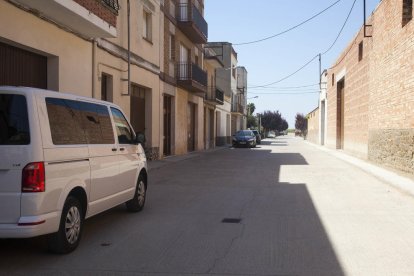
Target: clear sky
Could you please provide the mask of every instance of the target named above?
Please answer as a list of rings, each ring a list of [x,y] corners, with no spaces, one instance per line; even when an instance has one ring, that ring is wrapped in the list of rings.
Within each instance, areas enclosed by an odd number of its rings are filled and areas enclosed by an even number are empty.
[[[295,116],[297,112],[306,114],[318,107],[319,62],[317,58],[298,73],[283,81],[265,88],[253,88],[253,86],[265,85],[279,80],[293,73],[317,55],[329,49],[338,35],[352,7],[354,0],[341,0],[323,13],[310,21],[282,35],[261,42],[242,45],[237,44],[258,40],[284,31],[308,19],[334,4],[338,0],[303,0],[299,1],[285,0],[205,0],[205,18],[208,24],[208,42],[225,41],[232,43],[235,50],[238,54],[238,65],[246,67],[248,74],[248,103],[253,102],[256,107],[256,112],[262,112],[266,110],[274,111],[279,110],[288,122],[290,128],[294,128]],[[322,57],[322,71],[332,65],[344,49],[351,41],[363,24],[363,0],[356,0],[348,21],[334,46]],[[381,0],[366,0],[367,19]],[[307,86],[299,88],[292,87]]]

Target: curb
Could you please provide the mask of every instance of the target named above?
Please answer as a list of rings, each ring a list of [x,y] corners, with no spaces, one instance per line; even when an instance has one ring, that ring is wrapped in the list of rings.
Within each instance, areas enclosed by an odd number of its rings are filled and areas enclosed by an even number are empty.
[[[159,169],[170,164],[176,163],[182,161],[194,158],[199,157],[204,154],[206,154],[217,151],[229,148],[230,146],[231,145],[226,145],[224,146],[219,146],[212,149],[203,150],[187,153],[188,154],[178,155],[168,156],[164,158],[159,160],[149,161],[147,162],[148,170],[149,171],[151,171]]]

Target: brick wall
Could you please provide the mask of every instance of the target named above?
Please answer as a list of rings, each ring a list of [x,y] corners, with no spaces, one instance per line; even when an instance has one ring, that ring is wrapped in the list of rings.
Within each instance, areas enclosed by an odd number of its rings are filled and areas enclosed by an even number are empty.
[[[74,1],[88,10],[100,18],[107,22],[112,26],[116,27],[117,13],[117,11],[113,10],[109,7],[104,4],[100,1],[94,0],[72,0]]]
[[[370,82],[369,77],[370,56],[372,44],[372,38],[364,38],[363,30],[360,31],[351,43],[345,50],[334,64],[328,71],[328,132],[327,145],[333,148],[341,148],[357,156],[366,156],[367,151],[368,131],[368,113],[369,91]],[[339,98],[340,94],[338,84],[342,80],[345,88],[342,90],[343,96]],[[362,46],[362,60],[360,57],[360,43]],[[342,124],[339,120],[343,120]]]
[[[413,155],[414,135],[413,129],[414,125],[414,23],[412,19],[408,21],[404,14],[408,13],[402,6],[408,1],[402,0],[398,1],[385,0],[373,16],[375,26],[373,34],[374,38],[373,51],[374,55],[371,66],[371,79],[369,123],[369,152],[368,156],[370,160],[408,172],[414,173]]]
[[[328,71],[328,131],[327,146],[337,148],[341,125],[337,123],[339,114],[338,107],[338,82],[343,76],[345,81],[343,112],[343,149],[350,153],[403,171],[414,172],[413,158],[414,122],[414,22],[403,20],[403,0],[383,0],[369,20],[369,24],[372,24],[372,38],[364,38],[362,28],[334,64]],[[362,61],[359,57],[359,45],[362,41],[363,50]]]

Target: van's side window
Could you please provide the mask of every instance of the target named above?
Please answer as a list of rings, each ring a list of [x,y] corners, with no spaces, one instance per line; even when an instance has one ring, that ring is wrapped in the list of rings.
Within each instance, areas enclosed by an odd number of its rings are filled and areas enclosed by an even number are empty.
[[[52,140],[55,145],[82,144],[86,144],[87,142],[83,127],[82,128],[80,117],[81,119],[81,112],[79,102],[69,100],[54,98],[46,98],[46,104],[49,120]]]
[[[80,102],[82,113],[82,123],[85,130],[85,133],[89,144],[113,144],[115,143],[113,130],[108,108],[107,106],[92,103]]]
[[[107,107],[102,105],[84,102],[65,99],[50,98],[46,98],[46,104],[48,112],[51,132],[52,136],[52,140],[55,145],[82,144],[114,144],[114,135],[108,109]]]
[[[0,145],[26,145],[30,144],[30,135],[27,108],[26,98],[22,95],[1,94],[0,97]]]
[[[127,121],[123,115],[122,112],[115,108],[111,107],[111,111],[113,115],[115,123],[115,125],[117,130],[118,140],[120,144],[133,144],[135,139],[135,136],[132,130]]]

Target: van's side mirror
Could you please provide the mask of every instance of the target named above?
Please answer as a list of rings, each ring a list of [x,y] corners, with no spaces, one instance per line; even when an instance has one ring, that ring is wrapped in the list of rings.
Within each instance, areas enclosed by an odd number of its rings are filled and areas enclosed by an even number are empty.
[[[137,132],[136,135],[136,142],[143,145],[145,142],[145,134],[141,132]]]

